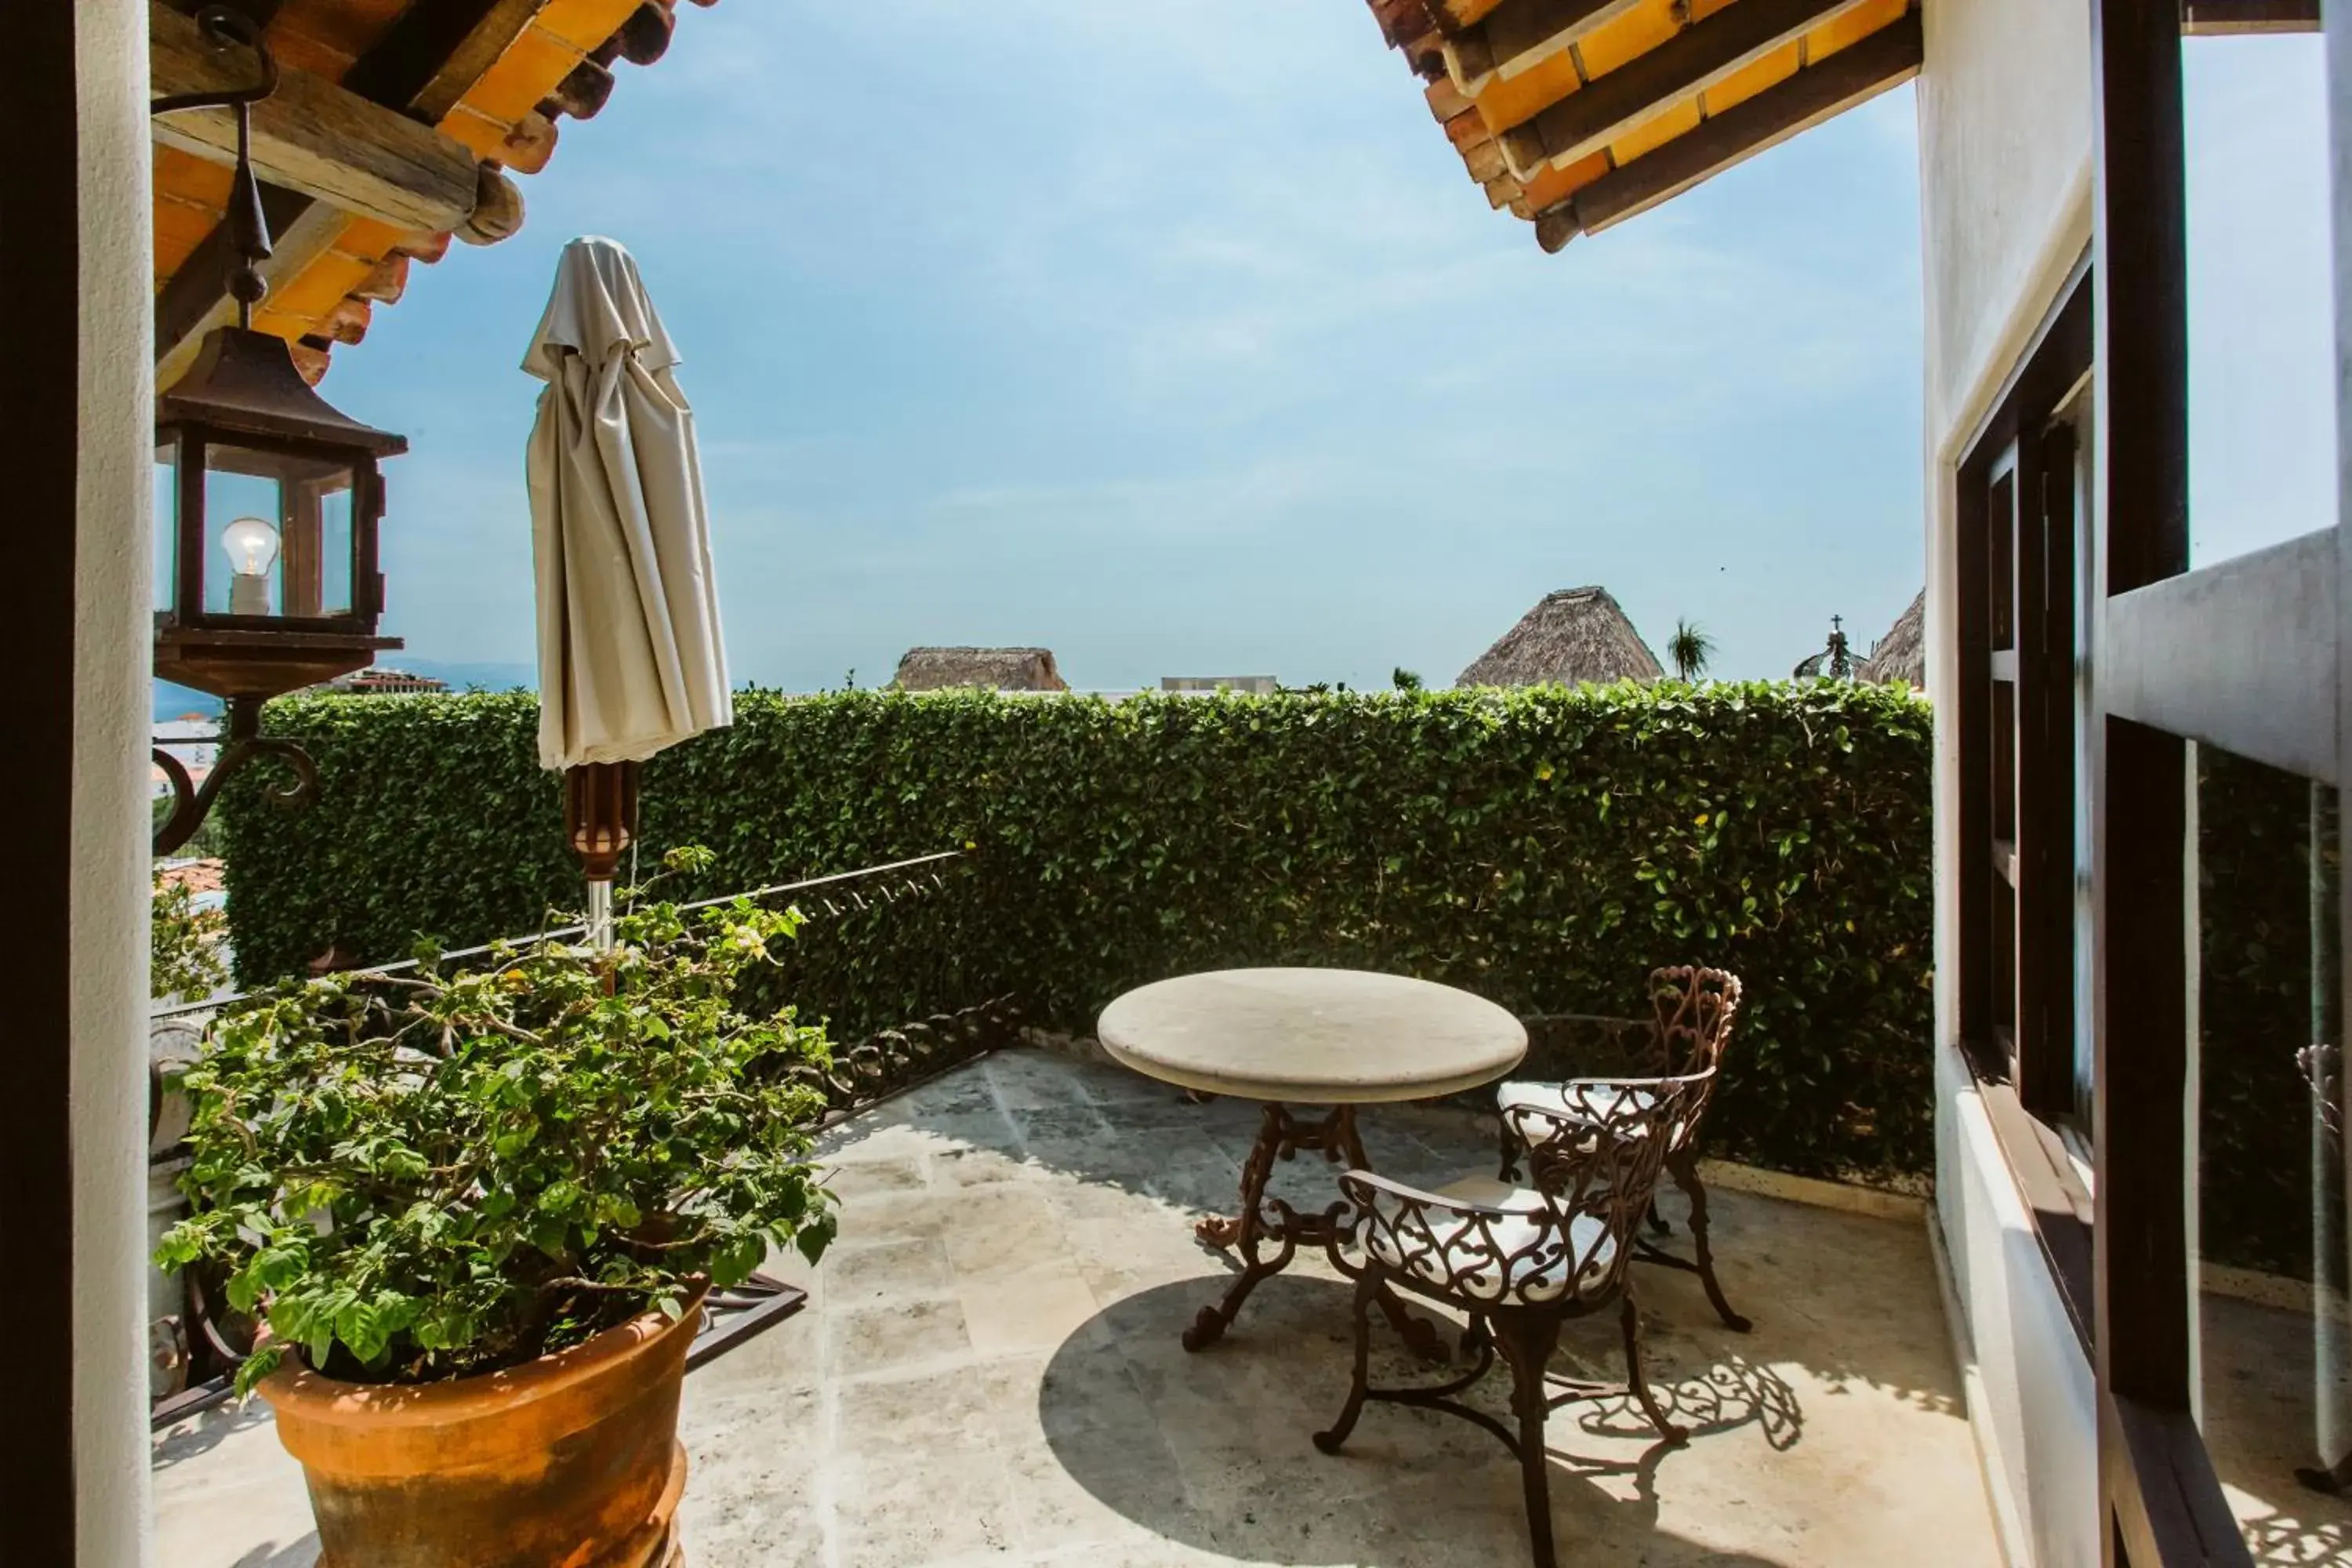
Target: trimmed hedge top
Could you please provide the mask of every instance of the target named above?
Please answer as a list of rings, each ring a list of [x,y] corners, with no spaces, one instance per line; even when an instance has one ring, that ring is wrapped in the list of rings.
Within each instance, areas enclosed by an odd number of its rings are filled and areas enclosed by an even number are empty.
[[[1260,963],[1386,969],[1464,986],[1522,1013],[1630,1011],[1654,964],[1701,961],[1740,972],[1748,999],[1709,1123],[1719,1152],[1812,1174],[1922,1173],[1932,1164],[1930,710],[1899,688],[1824,683],[1660,684],[1403,693],[1098,699],[959,693],[739,694],[736,724],[655,758],[644,776],[644,853],[697,842],[719,852],[705,894],[971,845],[974,858],[943,897],[808,928],[791,994],[855,1030],[1013,990],[1038,1021],[1083,1031],[1120,990],[1174,973]],[[579,878],[561,838],[559,779],[535,765],[535,699],[516,695],[304,697],[272,703],[267,727],[307,744],[320,770],[317,805],[280,813],[241,780],[226,801],[231,921],[242,980],[289,974],[331,946],[352,963],[396,957],[423,931],[455,945],[534,929],[551,907],[577,903]]]

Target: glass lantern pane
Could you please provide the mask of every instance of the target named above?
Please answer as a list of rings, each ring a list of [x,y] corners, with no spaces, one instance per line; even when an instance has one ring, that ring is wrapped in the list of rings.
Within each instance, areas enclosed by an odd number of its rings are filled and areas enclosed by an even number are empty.
[[[159,612],[173,609],[177,563],[178,491],[177,484],[179,444],[175,438],[160,443],[155,455],[153,491],[152,605]]]
[[[215,444],[206,447],[206,611],[215,613],[305,618],[348,616],[353,608],[354,470],[348,462]]]
[[[205,610],[208,615],[277,616],[281,601],[279,582],[285,514],[276,455],[221,445],[205,447]]]
[[[319,615],[343,616],[352,612],[354,489],[350,470],[338,468],[330,481],[305,487],[303,492],[318,519]]]

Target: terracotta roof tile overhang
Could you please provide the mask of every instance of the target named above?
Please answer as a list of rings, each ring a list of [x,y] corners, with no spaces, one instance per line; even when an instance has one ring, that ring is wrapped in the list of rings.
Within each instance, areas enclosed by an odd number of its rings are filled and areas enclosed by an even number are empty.
[[[1530,221],[1548,252],[1650,209],[1747,158],[1916,76],[1924,54],[1917,0],[1367,0],[1386,38],[1425,80],[1428,105],[1491,205]]]
[[[332,346],[363,338],[374,306],[399,299],[413,262],[439,260],[453,237],[485,245],[510,236],[522,223],[522,195],[510,175],[535,174],[550,161],[562,117],[593,117],[613,91],[614,63],[651,64],[668,46],[677,0],[233,0],[257,24],[281,72],[278,91],[253,110],[253,147],[275,249],[262,269],[270,292],[255,311],[255,328],[286,338],[308,380],[323,375]],[[153,173],[157,382],[168,388],[193,360],[208,330],[235,319],[226,287],[231,245],[225,219],[234,159],[234,121],[226,110],[197,110],[156,119]],[[199,0],[150,0],[151,64],[156,95],[252,82],[258,73],[248,51],[208,47],[193,19]]]

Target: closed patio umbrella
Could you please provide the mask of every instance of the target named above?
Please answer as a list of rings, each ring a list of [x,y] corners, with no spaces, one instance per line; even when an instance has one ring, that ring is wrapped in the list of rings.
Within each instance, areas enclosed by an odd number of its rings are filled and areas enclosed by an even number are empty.
[[[526,456],[536,569],[541,765],[567,773],[567,832],[588,873],[591,922],[598,945],[610,944],[610,882],[634,830],[637,763],[673,743],[732,720],[693,414],[672,373],[680,359],[643,287],[634,258],[612,239],[582,237],[563,248],[551,297],[521,368],[545,382]]]

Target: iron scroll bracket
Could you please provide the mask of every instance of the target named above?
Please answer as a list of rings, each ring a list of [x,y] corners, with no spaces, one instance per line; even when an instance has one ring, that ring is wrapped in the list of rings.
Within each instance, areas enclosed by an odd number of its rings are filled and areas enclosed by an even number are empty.
[[[259,732],[261,700],[251,696],[229,699],[228,729],[215,764],[200,785],[194,781],[185,764],[165,749],[166,745],[197,743],[183,740],[155,742],[151,755],[171,786],[174,808],[153,835],[152,853],[166,856],[186,844],[207,816],[226,784],[258,760],[274,759],[285,764],[295,774],[292,784],[266,785],[265,797],[282,808],[307,805],[316,795],[317,775],[314,761],[299,744],[286,738],[265,736]]]

